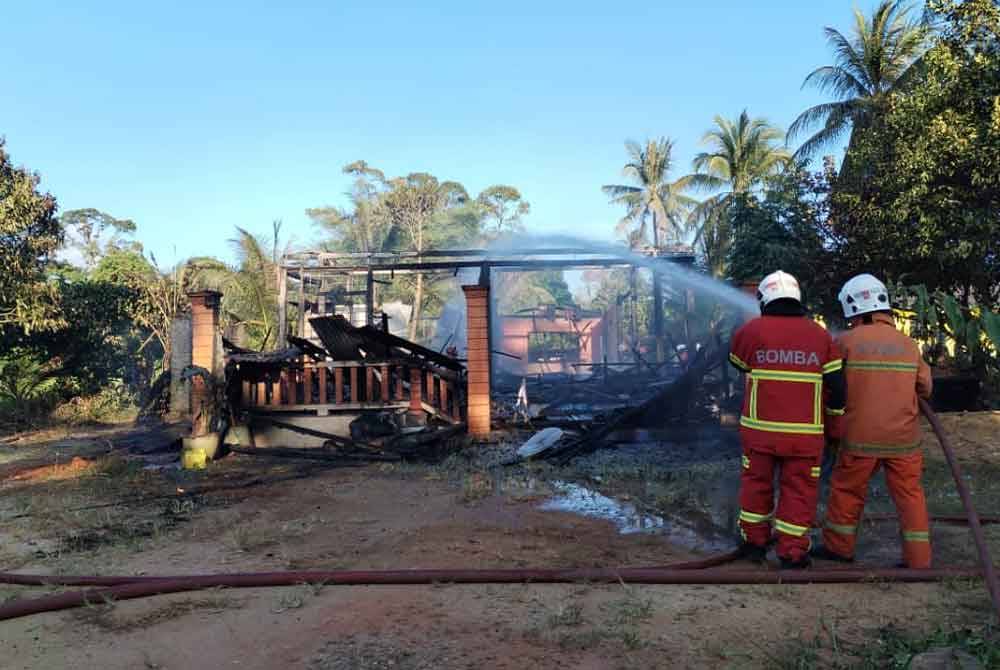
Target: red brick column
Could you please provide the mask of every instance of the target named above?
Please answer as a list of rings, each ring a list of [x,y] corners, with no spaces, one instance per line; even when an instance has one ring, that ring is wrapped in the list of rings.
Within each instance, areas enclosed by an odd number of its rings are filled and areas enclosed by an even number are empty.
[[[214,375],[221,366],[218,350],[217,341],[219,330],[219,307],[222,293],[214,291],[202,291],[188,294],[191,304],[192,342],[192,365],[204,368]],[[193,417],[199,413],[203,399],[209,392],[202,377],[193,377],[192,382],[191,411]]]
[[[466,297],[467,319],[468,385],[467,401],[468,433],[477,437],[485,437],[489,435],[491,426],[490,370],[490,356],[489,333],[490,327],[489,288],[476,285],[462,287]]]

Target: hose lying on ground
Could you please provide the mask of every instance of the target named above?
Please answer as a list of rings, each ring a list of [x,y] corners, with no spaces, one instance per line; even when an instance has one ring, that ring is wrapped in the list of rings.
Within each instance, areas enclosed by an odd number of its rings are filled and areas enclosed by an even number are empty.
[[[948,579],[981,577],[981,571],[973,568],[927,569],[839,569],[792,571],[705,569],[635,568],[614,569],[583,568],[579,569],[463,569],[353,571],[302,571],[194,576],[171,578],[131,578],[141,580],[107,588],[56,594],[35,599],[19,600],[0,606],[0,621],[46,612],[56,611],[80,606],[209,588],[235,588],[291,586],[306,583],[329,585],[404,585],[449,583],[462,584],[504,584],[523,583],[546,584],[587,582],[600,583],[715,585],[760,584],[811,584],[889,582],[928,582]]]
[[[87,604],[129,599],[208,588],[224,587],[231,588],[286,586],[308,583],[347,585],[466,583],[572,583],[576,582],[662,584],[796,584],[851,583],[879,581],[924,582],[948,579],[984,577],[996,612],[1000,618],[1000,590],[981,526],[955,455],[939,421],[927,403],[921,400],[920,404],[940,443],[953,474],[979,554],[981,568],[907,569],[837,569],[801,571],[723,570],[711,568],[736,558],[735,552],[660,568],[505,569],[457,570],[307,571],[188,576],[184,577],[69,577],[0,573],[0,583],[38,585],[87,585],[108,587],[15,601],[0,607],[0,620],[65,609]]]
[[[214,575],[127,576],[93,576],[4,573],[0,572],[0,584],[28,586],[114,586],[127,584],[175,581],[196,578],[216,578],[233,576],[224,574]],[[728,552],[716,554],[705,558],[646,568],[630,568],[644,570],[691,570],[713,568],[733,561],[741,557],[738,549]],[[241,577],[263,574],[271,576],[287,574],[309,576],[315,574],[328,574],[328,572],[315,573],[308,571],[291,572],[247,573]],[[550,569],[554,572],[560,571],[564,572],[571,569]]]
[[[1000,621],[1000,586],[980,522],[961,472],[960,466],[940,421],[926,400],[919,398],[920,408],[930,424],[938,440],[953,475],[964,508],[968,519],[968,523],[974,539],[979,557],[984,579],[991,598],[995,615]]]

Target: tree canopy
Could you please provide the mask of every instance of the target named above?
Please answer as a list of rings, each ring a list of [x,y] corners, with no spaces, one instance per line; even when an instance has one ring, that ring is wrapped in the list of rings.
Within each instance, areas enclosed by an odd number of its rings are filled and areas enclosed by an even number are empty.
[[[991,0],[969,0],[965,2],[933,1],[927,5],[941,32],[923,59],[922,73],[905,91],[894,91],[887,96],[884,115],[859,132],[851,152],[856,163],[865,166],[865,179],[835,182],[833,209],[835,231],[843,239],[841,251],[846,270],[865,268],[894,280],[936,286],[961,295],[966,303],[973,300],[995,305],[1000,297],[1000,74],[1000,10]]]
[[[5,327],[16,326],[28,331],[56,327],[62,320],[55,306],[55,289],[46,282],[45,267],[63,241],[63,229],[56,215],[56,200],[52,195],[38,191],[40,177],[24,168],[15,166],[6,151],[4,138],[0,137],[0,333]]]

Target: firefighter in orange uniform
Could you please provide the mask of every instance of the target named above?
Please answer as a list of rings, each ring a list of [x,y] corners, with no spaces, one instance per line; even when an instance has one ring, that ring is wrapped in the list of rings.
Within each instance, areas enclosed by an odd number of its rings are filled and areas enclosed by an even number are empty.
[[[740,433],[743,447],[739,522],[742,539],[741,553],[755,562],[763,562],[772,536],[772,526],[777,535],[777,555],[783,568],[808,568],[810,543],[808,534],[815,514],[825,432],[836,438],[844,403],[842,362],[838,347],[828,332],[805,315],[798,283],[790,274],[780,271],[767,275],[757,289],[762,315],[743,325],[732,337],[730,362],[747,375]],[[775,471],[780,471],[778,503],[775,507],[773,486]]]
[[[823,545],[812,552],[818,558],[849,562],[853,560],[858,529],[870,478],[880,467],[884,468],[887,485],[898,512],[902,533],[904,563],[911,568],[928,568],[931,563],[928,514],[921,479],[923,459],[920,443],[918,395],[929,399],[932,386],[930,371],[914,341],[895,329],[886,285],[871,275],[863,274],[848,280],[838,296],[851,328],[838,339],[844,354],[847,400],[843,426],[843,439],[830,482],[830,495],[823,534]]]

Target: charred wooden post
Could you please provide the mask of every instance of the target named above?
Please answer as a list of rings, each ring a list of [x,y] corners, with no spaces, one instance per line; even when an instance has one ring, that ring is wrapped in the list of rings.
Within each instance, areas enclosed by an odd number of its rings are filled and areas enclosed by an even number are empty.
[[[365,295],[366,303],[366,324],[370,326],[373,325],[374,309],[374,276],[373,272],[369,267],[366,277],[366,291]]]
[[[435,376],[433,370],[427,370],[426,375],[426,402],[433,407],[435,403]]]
[[[334,370],[334,403],[338,405],[343,403],[343,368],[337,366]]]
[[[423,410],[422,404],[423,399],[421,383],[422,373],[418,367],[410,367],[410,387],[409,412],[415,415],[423,415]]]
[[[662,275],[654,267],[653,272],[653,332],[656,349],[656,364],[662,364],[665,359],[664,345],[663,316],[663,294]]]
[[[306,309],[306,299],[305,290],[306,276],[304,271],[300,269],[299,276],[298,305],[298,323],[296,335],[300,338],[305,338]]]
[[[275,270],[278,274],[278,304],[277,345],[279,349],[284,348],[287,344],[287,337],[288,333],[287,322],[287,282],[288,270],[284,266],[280,266]]]

